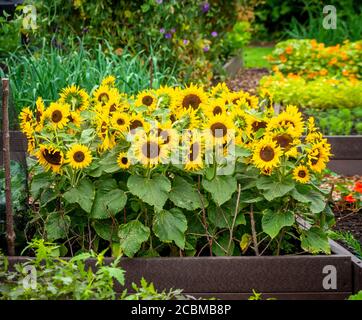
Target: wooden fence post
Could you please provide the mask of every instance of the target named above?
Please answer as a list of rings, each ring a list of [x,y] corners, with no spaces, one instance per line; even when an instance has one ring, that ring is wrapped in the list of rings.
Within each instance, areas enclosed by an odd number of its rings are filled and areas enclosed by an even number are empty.
[[[9,79],[3,77],[2,82],[2,109],[3,121],[2,125],[3,135],[3,154],[5,177],[5,191],[6,213],[6,236],[8,248],[8,255],[13,256],[15,255],[15,237],[13,215],[12,207],[11,188],[10,156],[10,144],[9,121],[8,109],[9,87]]]

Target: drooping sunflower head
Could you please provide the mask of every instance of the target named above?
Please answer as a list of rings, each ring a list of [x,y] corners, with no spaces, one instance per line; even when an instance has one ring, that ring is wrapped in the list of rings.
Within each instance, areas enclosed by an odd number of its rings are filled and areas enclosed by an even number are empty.
[[[276,142],[272,140],[268,135],[262,139],[258,141],[256,141],[253,150],[252,160],[253,164],[263,172],[271,173],[272,170],[279,165],[280,161],[280,157],[282,154],[281,148],[277,146]]]
[[[268,120],[265,118],[258,117],[254,115],[248,114],[246,116],[246,132],[249,137],[254,137],[259,131],[260,130],[264,130],[266,129],[268,124]]]
[[[82,169],[87,167],[91,164],[92,160],[92,157],[90,149],[87,146],[79,144],[75,144],[67,151],[66,156],[66,162],[74,169]]]
[[[70,107],[72,111],[82,111],[88,108],[89,104],[89,96],[86,91],[73,84],[73,85],[69,86],[65,88],[61,91],[60,96],[59,102],[63,104],[68,104]]]
[[[101,86],[107,86],[111,88],[113,88],[115,86],[115,82],[116,80],[115,76],[111,75],[106,76],[103,80],[102,79]]]
[[[128,156],[127,152],[120,152],[117,158],[117,162],[118,166],[122,169],[128,169],[130,167],[131,163],[131,162]]]
[[[225,82],[220,82],[215,86],[211,88],[211,90],[210,95],[215,98],[220,98],[223,94],[225,95],[229,94],[230,91]]]
[[[45,108],[43,99],[40,97],[38,97],[36,101],[35,119],[36,123],[35,130],[36,131],[38,132],[42,130],[44,123],[44,110]]]
[[[160,107],[165,108],[170,108],[170,106],[175,104],[176,96],[176,91],[174,88],[167,86],[161,86],[160,88],[156,90],[156,94],[158,103]]]
[[[243,130],[246,128],[247,122],[247,117],[246,113],[242,110],[237,108],[236,107],[230,115],[231,118],[234,123],[235,127],[241,130]]]
[[[188,110],[189,109],[197,110],[200,106],[200,104],[202,104],[206,103],[208,99],[207,95],[202,88],[194,85],[190,85],[190,86],[178,92],[178,98],[176,102],[177,106],[177,107],[173,109],[179,109],[179,108]]]
[[[140,107],[145,106],[147,109],[147,111],[152,111],[156,109],[157,105],[157,98],[155,94],[152,90],[147,90],[140,92],[137,96],[135,103],[136,108],[137,107]]]
[[[171,114],[170,118],[173,123],[177,122],[177,127],[181,128],[182,129],[190,129],[199,128],[201,124],[201,120],[198,114],[198,110],[194,110],[193,108],[188,108],[190,109],[179,109],[176,114]],[[172,118],[174,117],[175,119]]]
[[[218,99],[209,100],[211,101],[207,104],[203,104],[202,103],[201,108],[204,114],[208,117],[216,116],[217,115],[226,114],[226,107],[223,99],[218,98]]]
[[[303,184],[308,183],[310,180],[310,174],[308,168],[304,165],[298,165],[293,171],[293,178],[294,180]]]
[[[220,114],[222,115],[218,115],[210,117],[204,127],[208,136],[209,137],[213,145],[213,143],[218,141],[224,143],[229,141],[231,136],[235,135],[235,128],[233,123],[231,119],[225,114]]]
[[[307,154],[309,168],[316,172],[320,173],[321,172],[326,168],[326,164],[328,163],[330,155],[330,151],[328,147],[323,142],[319,142],[319,143],[312,145]]]
[[[33,113],[29,107],[24,107],[26,108],[23,108],[19,115],[20,125],[21,130],[26,136],[30,137],[33,135],[34,129],[36,122],[34,118],[34,114]]]
[[[61,171],[61,167],[64,161],[64,159],[63,152],[58,148],[50,145],[46,145],[42,144],[37,152],[36,155],[40,164],[44,167],[46,171],[51,170],[56,173],[58,173]]]
[[[204,159],[203,161],[204,153],[204,143],[200,134],[195,131],[191,133],[186,135],[186,139],[183,139],[184,143],[182,144],[185,149],[184,168],[186,171],[198,171],[204,167]]]
[[[52,126],[57,129],[61,129],[66,126],[69,121],[68,115],[69,117],[70,113],[70,107],[68,104],[64,104],[57,102],[53,102],[45,112],[45,116],[49,121]]]
[[[69,124],[72,124],[77,127],[80,128],[82,122],[82,118],[79,112],[75,112],[71,111],[69,114],[68,118],[69,120]]]

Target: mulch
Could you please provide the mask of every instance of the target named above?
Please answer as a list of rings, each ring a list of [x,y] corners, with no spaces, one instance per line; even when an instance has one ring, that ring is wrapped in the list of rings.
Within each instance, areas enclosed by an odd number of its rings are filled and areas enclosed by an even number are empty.
[[[256,94],[260,79],[265,76],[269,74],[269,70],[266,68],[247,68],[245,69],[241,69],[235,77],[226,81],[227,86],[233,91],[237,91],[242,90],[250,93],[251,94]]]

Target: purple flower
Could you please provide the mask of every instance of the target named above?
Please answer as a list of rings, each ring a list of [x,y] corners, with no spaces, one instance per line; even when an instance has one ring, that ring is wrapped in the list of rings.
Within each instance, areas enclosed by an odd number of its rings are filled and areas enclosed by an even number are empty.
[[[208,12],[210,8],[210,4],[207,2],[205,2],[201,4],[201,10],[204,12],[202,13],[206,13]]]
[[[188,45],[189,44],[189,40],[185,39],[184,38],[183,43],[184,45]]]
[[[212,37],[217,37],[218,35],[219,34],[215,31],[211,32],[211,34]]]
[[[175,33],[176,31],[175,27],[174,29],[173,27],[170,31],[171,33]]]
[[[160,30],[160,33],[163,33],[161,34],[165,33],[165,28],[160,28],[159,32]]]
[[[162,4],[163,2],[163,0],[157,0],[155,1],[159,4]]]
[[[207,46],[204,46],[203,50],[204,52],[208,52],[210,49],[210,47],[206,45]]]
[[[168,32],[168,33],[165,34],[165,38],[168,39],[170,39],[172,36],[172,34]]]

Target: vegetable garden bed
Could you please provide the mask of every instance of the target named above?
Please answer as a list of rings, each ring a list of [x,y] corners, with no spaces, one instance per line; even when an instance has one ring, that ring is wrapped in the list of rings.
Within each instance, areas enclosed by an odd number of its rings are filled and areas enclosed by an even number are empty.
[[[270,297],[280,299],[343,299],[362,289],[362,262],[348,251],[333,241],[331,243],[332,255],[275,256],[253,257],[249,256],[239,257],[188,257],[150,258],[123,258],[120,264],[126,272],[126,288],[132,292],[131,282],[136,283],[142,277],[154,283],[156,290],[175,288],[182,288],[184,293],[197,297],[209,298],[213,297],[223,299],[247,299],[253,290],[263,293],[264,298]],[[8,257],[10,265],[27,261],[28,257]],[[87,265],[95,268],[96,259],[88,259]],[[329,279],[330,275],[333,279],[333,272],[336,276],[336,289],[333,285],[334,281]],[[105,257],[105,263],[110,264],[114,259]],[[123,287],[116,287],[117,292],[122,292]]]

